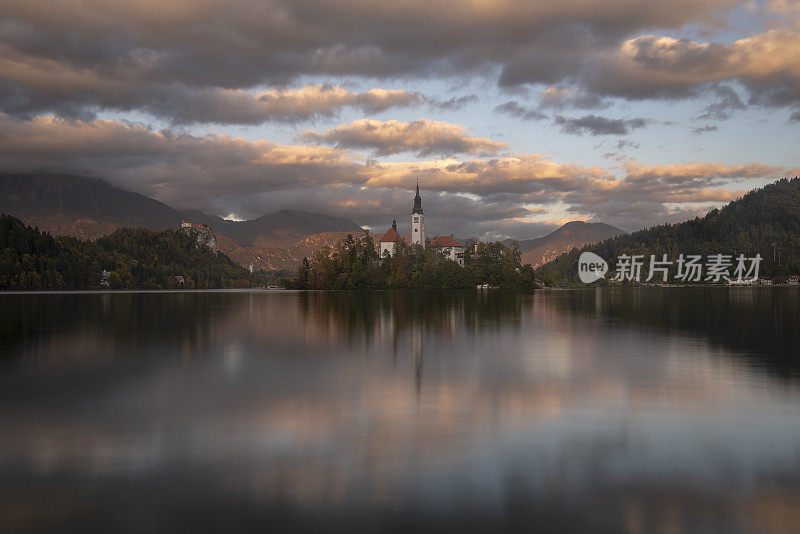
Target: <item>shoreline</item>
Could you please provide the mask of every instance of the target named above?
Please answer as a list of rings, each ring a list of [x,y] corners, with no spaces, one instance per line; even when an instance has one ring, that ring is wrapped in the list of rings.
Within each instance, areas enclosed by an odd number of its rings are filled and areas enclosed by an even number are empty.
[[[193,293],[244,293],[313,292],[342,292],[346,291],[361,292],[379,292],[383,291],[398,292],[431,292],[454,291],[509,291],[525,293],[533,293],[537,291],[593,290],[602,289],[739,289],[781,289],[800,288],[800,286],[782,285],[761,286],[757,285],[750,286],[705,284],[694,284],[692,285],[649,285],[627,286],[591,286],[539,287],[528,290],[505,288],[483,288],[479,289],[463,288],[413,289],[391,289],[387,288],[373,289],[309,289],[305,290],[288,288],[230,288],[208,289],[107,289],[90,290],[85,289],[71,290],[0,290],[0,296],[5,295],[92,295],[115,294],[170,294]]]

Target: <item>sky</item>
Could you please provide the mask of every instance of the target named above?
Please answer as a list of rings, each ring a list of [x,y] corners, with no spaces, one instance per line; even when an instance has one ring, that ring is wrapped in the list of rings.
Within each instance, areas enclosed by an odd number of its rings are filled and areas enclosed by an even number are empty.
[[[345,217],[378,233],[410,216],[414,187],[419,179],[428,234],[524,239],[540,236],[571,220],[609,223],[628,231],[694,217],[778,178],[800,174],[800,1],[664,0],[460,0],[376,2],[372,0],[0,0],[0,170],[8,172],[67,172],[97,177],[180,208],[193,208],[233,219],[249,219],[284,208]]]

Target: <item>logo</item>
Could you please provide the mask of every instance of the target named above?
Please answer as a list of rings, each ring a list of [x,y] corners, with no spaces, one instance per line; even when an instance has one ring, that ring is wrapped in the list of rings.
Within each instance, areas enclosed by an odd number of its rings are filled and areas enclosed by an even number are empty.
[[[654,255],[650,255],[648,263],[645,255],[634,255],[622,254],[617,259],[615,265],[615,275],[610,279],[615,282],[654,283],[666,283],[670,275],[676,283],[726,283],[730,285],[753,285],[758,283],[760,264],[763,258],[758,254],[753,257],[747,257],[742,254],[737,256],[722,254],[708,254],[704,264],[702,255],[680,254],[677,261],[670,260],[666,253],[659,259]],[[604,279],[609,269],[608,263],[601,257],[591,252],[583,252],[579,257],[578,272],[581,282],[588,284]]]
[[[589,284],[604,278],[608,270],[608,264],[603,258],[591,252],[584,252],[579,256],[578,268],[580,281],[584,283]]]

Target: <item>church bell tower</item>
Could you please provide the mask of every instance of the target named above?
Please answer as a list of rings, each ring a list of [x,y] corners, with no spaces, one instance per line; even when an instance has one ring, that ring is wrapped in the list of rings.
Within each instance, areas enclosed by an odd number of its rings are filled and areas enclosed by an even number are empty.
[[[411,244],[419,244],[423,246],[425,245],[425,241],[424,218],[419,189],[419,182],[417,179],[416,191],[416,195],[414,199],[414,203],[411,218]]]

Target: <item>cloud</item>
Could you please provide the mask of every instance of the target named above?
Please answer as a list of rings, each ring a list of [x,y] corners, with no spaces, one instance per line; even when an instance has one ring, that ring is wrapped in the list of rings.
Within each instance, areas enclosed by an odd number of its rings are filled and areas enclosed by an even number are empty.
[[[738,178],[753,179],[773,176],[777,177],[787,170],[782,167],[755,163],[743,165],[733,165],[711,162],[702,162],[659,165],[648,165],[638,162],[631,162],[624,165],[628,181],[668,184],[704,183],[708,185],[719,185],[725,180]]]
[[[158,107],[150,104],[144,108],[158,116],[167,117],[176,123],[207,122],[227,124],[259,124],[270,120],[290,122],[321,116],[332,116],[342,108],[349,107],[371,114],[397,107],[407,107],[423,103],[426,99],[418,93],[395,89],[391,90],[375,88],[361,92],[353,92],[337,86],[318,84],[295,89],[271,90],[255,93],[239,90],[222,89],[191,92],[180,98],[160,100]]]
[[[734,0],[665,0],[655,5],[648,0],[569,0],[562,2],[475,2],[455,0],[432,4],[421,0],[406,1],[402,10],[361,0],[286,0],[223,2],[219,0],[177,0],[165,6],[151,1],[87,0],[78,8],[68,0],[54,0],[46,4],[7,0],[0,32],[0,111],[29,117],[42,112],[86,120],[100,110],[143,111],[175,123],[260,124],[269,121],[296,121],[334,114],[346,106],[366,113],[426,103],[436,110],[454,111],[475,101],[475,94],[441,100],[402,90],[373,89],[359,93],[322,85],[288,89],[306,78],[404,79],[499,74],[498,85],[507,88],[529,84],[545,84],[536,111],[497,110],[521,118],[536,119],[543,109],[603,109],[613,96],[628,100],[695,97],[712,92],[722,99],[701,112],[702,120],[721,120],[739,105],[714,89],[723,83],[741,84],[750,105],[797,108],[800,104],[800,27],[797,7],[792,2],[772,1],[757,16],[770,30],[730,42],[704,42],[647,32],[657,28],[666,33],[689,26],[709,32],[728,28],[727,18],[741,3]]]
[[[404,122],[394,120],[383,122],[375,120],[363,119],[339,126],[324,133],[306,130],[297,138],[301,141],[334,145],[338,147],[374,149],[376,155],[382,156],[406,152],[412,152],[420,156],[435,154],[451,155],[455,154],[488,155],[495,154],[507,148],[507,144],[481,138],[471,137],[466,127],[445,122],[423,119],[414,121]]]
[[[253,141],[222,135],[195,136],[175,133],[168,130],[155,131],[137,124],[107,120],[75,121],[44,117],[21,121],[5,117],[0,120],[0,167],[7,171],[79,173],[108,178],[117,185],[153,196],[178,207],[201,207],[212,198],[226,194],[246,194],[254,191],[269,191],[292,187],[309,187],[350,183],[358,180],[361,166],[347,157],[346,153],[327,147],[282,145],[265,141]]]
[[[711,91],[716,94],[717,98],[716,102],[708,105],[703,109],[703,113],[696,118],[696,120],[713,120],[722,121],[730,119],[730,112],[734,110],[744,110],[746,107],[735,90],[728,86],[718,86]]]
[[[670,31],[691,24],[713,29],[724,26],[724,15],[736,6],[735,0],[665,0],[654,5],[650,0],[568,0],[556,3],[538,2],[407,1],[401,10],[390,4],[352,0],[325,2],[318,0],[243,0],[232,3],[216,0],[157,2],[150,1],[86,0],[79,7],[67,0],[33,3],[20,0],[5,1],[0,41],[0,105],[3,111],[29,115],[41,112],[85,118],[98,108],[127,111],[140,109],[182,122],[258,123],[267,120],[295,120],[296,115],[278,102],[260,100],[259,87],[284,87],[305,77],[358,77],[362,79],[461,76],[468,72],[482,74],[500,71],[500,84],[546,83],[571,92],[567,85],[580,80],[601,55],[627,38],[655,27]],[[594,95],[574,96],[571,106],[590,106]],[[620,56],[620,69],[630,66]],[[791,41],[783,40],[778,46],[791,46]]]
[[[567,118],[560,115],[555,116],[554,124],[560,125],[564,133],[579,135],[587,133],[591,135],[623,135],[628,134],[631,130],[644,127],[649,121],[647,119],[637,118],[627,120],[621,119],[612,119],[591,114],[578,118]]]
[[[485,159],[441,159],[405,162],[366,162],[343,149],[310,145],[286,145],[226,136],[177,134],[168,130],[155,131],[137,124],[107,120],[79,121],[40,116],[28,121],[0,115],[0,167],[7,172],[68,172],[94,175],[181,208],[215,209],[216,213],[255,216],[269,209],[292,206],[311,211],[349,215],[359,224],[378,225],[409,211],[414,182],[419,179],[424,191],[426,211],[439,233],[472,233],[508,231],[509,235],[530,236],[530,228],[540,228],[548,221],[567,217],[600,220],[628,229],[677,219],[737,197],[750,180],[759,184],[797,171],[759,163],[731,165],[711,161],[656,166],[630,160],[611,168],[563,164],[538,154],[511,154]]]
[[[554,86],[549,87],[542,91],[539,97],[540,101],[540,108],[549,108],[562,109],[566,108],[587,109],[603,109],[608,107],[612,104],[607,100],[596,94],[587,93],[581,90],[575,88]]]
[[[478,102],[479,100],[478,95],[473,94],[457,97],[453,97],[447,100],[439,100],[429,99],[429,102],[433,108],[443,111],[456,111],[461,109],[470,104]]]
[[[543,120],[549,117],[543,110],[550,109],[563,109],[567,108],[584,109],[601,109],[609,107],[612,103],[596,94],[591,94],[575,88],[553,86],[547,88],[541,92],[538,98],[538,105],[534,107],[525,106],[516,101],[509,101],[494,108],[495,112],[526,120]]]
[[[613,145],[614,151],[605,152],[602,156],[606,159],[612,159],[620,162],[629,159],[628,157],[621,152],[629,148],[633,149],[637,149],[641,148],[641,144],[628,140],[619,139],[615,145]],[[597,149],[601,148],[606,142],[605,140],[593,148]]]
[[[375,113],[397,107],[407,107],[422,104],[427,100],[419,93],[396,89],[391,90],[376,88],[358,92],[327,84],[310,85],[296,89],[274,89],[259,91],[230,88],[189,86],[178,82],[162,82],[137,78],[137,72],[98,73],[96,68],[71,66],[48,60],[34,59],[0,54],[0,108],[8,113],[26,116],[47,112],[70,118],[92,118],[97,109],[140,110],[175,123],[259,124],[269,121],[292,122],[322,116],[331,116],[347,106],[365,113]]]
[[[543,120],[549,118],[546,114],[534,109],[523,106],[516,101],[509,101],[505,103],[497,106],[493,109],[496,113],[500,113],[508,115],[512,117],[527,120]]]
[[[616,144],[616,150],[623,150],[627,148],[631,148],[636,149],[641,148],[641,145],[642,144],[627,140],[619,140]]]
[[[718,126],[707,124],[705,126],[692,128],[692,135],[701,135],[705,133],[713,132],[718,130]]]
[[[655,35],[643,35],[623,42],[615,52],[606,54],[586,81],[588,87],[599,93],[628,98],[683,97],[697,95],[711,84],[736,80],[749,90],[751,103],[776,106],[800,105],[800,62],[796,61],[800,54],[800,35],[794,30],[772,30],[735,41],[729,44],[702,42]],[[714,91],[720,96],[720,88]]]

